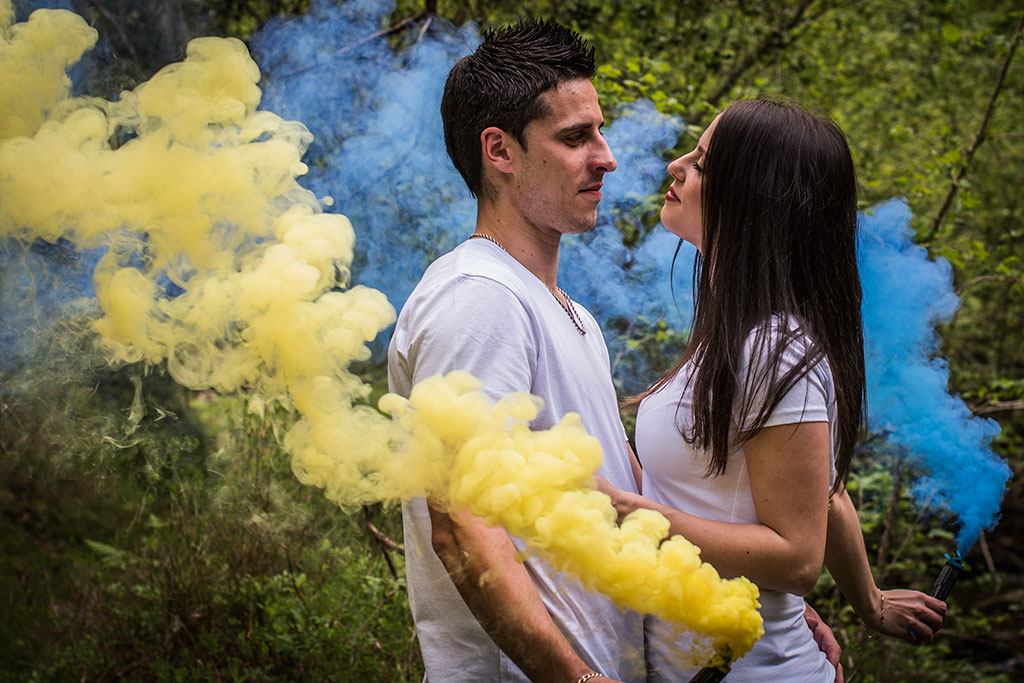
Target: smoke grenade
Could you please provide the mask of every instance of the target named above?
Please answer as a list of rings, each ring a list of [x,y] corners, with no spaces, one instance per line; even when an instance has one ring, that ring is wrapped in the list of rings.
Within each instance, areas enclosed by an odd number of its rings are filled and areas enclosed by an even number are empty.
[[[952,556],[945,554],[946,562],[937,578],[930,594],[933,597],[945,601],[957,579],[963,570],[962,557],[959,551]]]
[[[727,665],[719,667],[703,667],[695,676],[690,679],[690,683],[717,683],[722,680],[728,675],[731,668]]]
[[[930,593],[931,597],[944,601],[946,600],[959,576],[963,570],[962,557],[960,552],[956,551],[952,556],[947,553],[945,555],[946,561],[937,578]],[[913,638],[919,642],[923,640],[917,632],[911,629],[910,633]]]

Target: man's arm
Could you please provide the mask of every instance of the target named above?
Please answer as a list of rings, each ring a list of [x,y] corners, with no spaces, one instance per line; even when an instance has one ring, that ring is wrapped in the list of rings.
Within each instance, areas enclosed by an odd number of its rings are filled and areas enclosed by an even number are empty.
[[[491,638],[532,681],[574,681],[595,670],[580,658],[548,613],[524,565],[515,559],[517,550],[502,527],[488,527],[478,518],[467,512],[447,514],[431,506],[432,544],[466,604]]]
[[[881,591],[876,586],[868,561],[857,512],[845,488],[833,497],[829,512],[825,562],[837,585],[862,620],[870,627],[884,634],[911,642],[917,642],[909,633],[911,628],[926,641],[931,642],[935,633],[942,625],[946,612],[946,603],[918,591],[901,589]]]
[[[486,526],[480,519],[467,512],[450,513],[428,506],[431,526],[431,544],[467,607],[493,641],[531,680],[573,683],[593,670],[576,652],[550,615],[526,567],[516,560],[517,549],[504,528]],[[520,302],[506,286],[486,278],[468,278],[435,297],[436,310],[445,311],[420,327],[430,331],[416,339],[413,380],[458,368],[470,371],[482,381],[486,392],[495,397],[515,391],[528,391],[532,384],[534,350],[530,343],[530,322]]]

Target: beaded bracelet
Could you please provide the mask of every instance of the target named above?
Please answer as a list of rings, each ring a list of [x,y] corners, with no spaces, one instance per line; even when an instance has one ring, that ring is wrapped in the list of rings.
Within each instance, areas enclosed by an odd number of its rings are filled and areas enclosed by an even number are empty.
[[[583,675],[578,679],[576,683],[585,683],[592,678],[601,677],[605,677],[604,674],[597,672],[590,672]]]
[[[880,625],[884,624],[885,616],[884,609],[885,611],[885,599],[884,592],[880,592],[881,601],[880,614]]]

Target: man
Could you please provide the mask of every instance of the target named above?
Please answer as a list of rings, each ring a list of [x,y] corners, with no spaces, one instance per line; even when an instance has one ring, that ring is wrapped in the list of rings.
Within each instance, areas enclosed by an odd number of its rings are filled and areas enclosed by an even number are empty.
[[[543,398],[544,408],[531,425],[539,430],[553,426],[566,412],[578,412],[587,431],[600,440],[606,457],[600,473],[618,486],[636,491],[640,468],[627,445],[610,376],[608,352],[595,319],[556,285],[560,237],[593,229],[604,174],[615,170],[616,162],[600,131],[604,121],[591,80],[595,71],[592,48],[570,30],[545,22],[527,22],[487,34],[479,48],[454,66],[447,81],[441,108],[448,153],[478,202],[476,230],[471,238],[430,266],[401,313],[389,350],[389,389],[407,397],[413,385],[426,377],[459,369],[475,374],[492,397],[523,390]],[[419,499],[403,506],[410,600],[429,681],[577,681],[601,675],[611,680],[640,681],[644,679],[642,619],[533,558],[515,561],[522,543],[500,528],[489,528],[467,513],[444,513]]]

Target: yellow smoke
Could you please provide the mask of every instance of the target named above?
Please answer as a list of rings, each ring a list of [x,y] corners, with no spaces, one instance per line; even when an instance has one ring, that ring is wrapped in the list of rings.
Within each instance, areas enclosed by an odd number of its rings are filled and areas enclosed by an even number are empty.
[[[323,213],[321,201],[296,181],[307,170],[300,160],[312,137],[303,125],[260,110],[259,72],[240,40],[204,38],[190,42],[185,61],[169,66],[116,101],[71,96],[67,71],[94,43],[98,35],[72,12],[37,10],[26,23],[14,24],[10,0],[0,0],[0,238],[70,240],[83,248],[106,248],[93,277],[101,315],[94,324],[101,348],[114,363],[165,363],[174,379],[189,388],[247,392],[254,410],[274,401],[294,408],[302,418],[284,438],[297,476],[343,506],[424,496],[455,509],[468,509],[492,524],[501,524],[558,567],[632,609],[675,621],[708,638],[699,656],[745,653],[761,633],[757,588],[745,579],[724,581],[681,536],[663,542],[669,523],[656,513],[635,513],[618,526],[607,497],[593,489],[592,475],[601,462],[601,448],[571,414],[552,430],[532,432],[527,425],[537,411],[536,398],[514,394],[495,404],[485,398],[474,379],[460,372],[419,383],[408,401],[389,394],[379,405],[391,418],[362,404],[370,389],[347,369],[351,361],[369,358],[367,343],[394,321],[394,311],[380,291],[347,285],[355,237],[346,217]]]
[[[528,425],[538,412],[539,399],[525,393],[511,394],[495,404],[478,391],[479,381],[464,371],[426,379],[415,386],[408,401],[392,394],[381,398],[380,407],[394,416],[403,438],[393,448],[396,466],[443,462],[444,470],[424,471],[436,499],[455,509],[468,509],[491,525],[500,524],[554,564],[624,606],[680,623],[699,635],[690,654],[698,664],[722,664],[745,654],[764,630],[757,608],[758,588],[746,579],[722,580],[713,566],[699,560],[699,550],[678,534],[666,540],[670,522],[655,511],[639,510],[626,517],[620,527],[608,497],[593,488],[593,475],[604,457],[599,442],[585,431],[577,414],[569,413],[550,430],[532,431]]]

